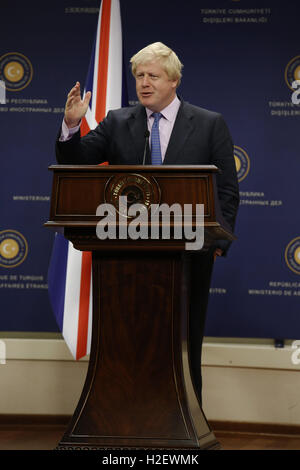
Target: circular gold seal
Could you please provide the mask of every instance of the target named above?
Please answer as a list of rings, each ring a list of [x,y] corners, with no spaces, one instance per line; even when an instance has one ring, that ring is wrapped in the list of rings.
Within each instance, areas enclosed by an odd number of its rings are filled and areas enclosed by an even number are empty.
[[[23,89],[28,86],[32,79],[33,74],[33,70],[32,65],[29,59],[24,55],[18,52],[13,52],[4,54],[0,58],[0,80],[4,81],[6,89],[10,91],[19,91]]]
[[[128,215],[128,208],[134,204],[139,204],[145,207],[145,210],[148,210],[151,204],[159,204],[160,198],[160,189],[156,181],[152,176],[150,179],[138,174],[128,174],[126,175],[122,175],[112,176],[107,183],[105,189],[105,202],[113,205],[119,214],[125,217],[130,218]]]
[[[300,237],[297,237],[290,241],[285,250],[285,259],[286,263],[290,270],[299,275],[300,275]]]
[[[250,168],[250,161],[249,157],[245,151],[245,150],[240,147],[235,145],[234,148],[234,156],[237,174],[238,180],[240,182],[245,179],[249,172]]]
[[[0,266],[7,268],[13,268],[19,265],[26,259],[28,251],[28,246],[27,242],[25,238],[20,232],[13,230],[5,230],[0,232]]]
[[[286,83],[289,88],[293,91],[295,90],[292,86],[292,85],[294,81],[299,80],[300,82],[300,56],[296,56],[290,60],[285,69],[285,73],[284,74]]]

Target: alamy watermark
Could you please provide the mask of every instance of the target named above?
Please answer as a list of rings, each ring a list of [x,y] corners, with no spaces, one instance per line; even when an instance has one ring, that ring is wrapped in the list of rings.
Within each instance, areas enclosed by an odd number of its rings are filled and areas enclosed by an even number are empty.
[[[292,95],[291,100],[292,98],[292,103],[296,105],[300,104],[300,80],[295,80],[292,84],[292,88],[296,90],[292,93]]]
[[[126,196],[119,196],[118,209],[113,205],[108,203],[100,204],[97,209],[96,216],[104,217],[98,223],[96,229],[97,237],[102,240],[127,239],[136,240],[140,239],[144,240],[148,239],[155,240],[164,239],[185,240],[185,250],[201,250],[204,243],[204,204],[184,204],[183,208],[179,203],[175,203],[170,206],[166,203],[160,204],[151,204],[147,207],[143,204],[137,203],[128,205]],[[116,222],[119,216],[119,223]]]
[[[6,364],[6,345],[4,341],[2,340],[0,340],[0,365],[2,365]]]
[[[6,104],[6,90],[5,83],[4,81],[0,80],[0,104]]]
[[[291,360],[292,364],[297,365],[299,365],[300,363],[300,340],[296,340],[292,342],[291,347],[294,350],[291,356]]]

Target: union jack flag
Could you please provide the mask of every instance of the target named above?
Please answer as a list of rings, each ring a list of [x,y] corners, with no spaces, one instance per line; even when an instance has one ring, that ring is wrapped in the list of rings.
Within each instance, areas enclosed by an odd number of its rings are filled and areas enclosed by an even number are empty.
[[[48,285],[50,300],[55,317],[61,332],[74,358],[78,359],[90,353],[92,320],[92,284],[91,253],[75,250],[72,244],[59,234],[56,234],[48,273]],[[127,104],[127,96],[123,70],[122,33],[120,7],[119,0],[102,0],[100,8],[96,36],[93,48],[87,77],[83,93],[83,98],[88,90],[92,92],[88,110],[81,124],[81,135],[83,136],[96,127],[104,118],[109,110],[116,109]]]

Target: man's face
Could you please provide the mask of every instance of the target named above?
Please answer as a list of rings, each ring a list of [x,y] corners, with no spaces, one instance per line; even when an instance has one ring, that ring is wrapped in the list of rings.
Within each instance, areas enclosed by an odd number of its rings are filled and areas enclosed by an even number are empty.
[[[167,74],[158,60],[137,66],[135,77],[136,79],[136,88],[137,96],[141,104],[154,112],[159,112],[171,103],[175,96],[177,84],[177,80],[170,80]]]

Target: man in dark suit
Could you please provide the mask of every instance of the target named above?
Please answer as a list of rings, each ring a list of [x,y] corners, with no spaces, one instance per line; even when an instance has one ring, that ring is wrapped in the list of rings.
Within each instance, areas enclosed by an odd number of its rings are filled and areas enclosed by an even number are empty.
[[[224,219],[233,230],[239,202],[238,186],[233,151],[232,140],[227,127],[221,115],[189,104],[178,98],[176,91],[181,79],[182,64],[175,53],[162,43],[154,43],[141,50],[131,59],[132,71],[136,81],[136,90],[140,104],[133,107],[110,111],[105,118],[93,131],[81,138],[79,128],[81,119],[86,113],[91,95],[89,91],[82,100],[78,81],[68,95],[61,134],[56,144],[57,161],[61,164],[96,164],[106,161],[113,165],[136,165],[140,164],[189,165],[214,164],[222,171],[217,175],[217,186],[220,205]],[[191,276],[192,280],[189,324],[190,362],[192,377],[197,395],[201,403],[201,355],[202,343],[211,276],[215,257],[226,254],[230,244],[225,241],[220,241],[206,252],[201,252],[191,257]],[[146,135],[150,133],[150,148],[145,149]]]

